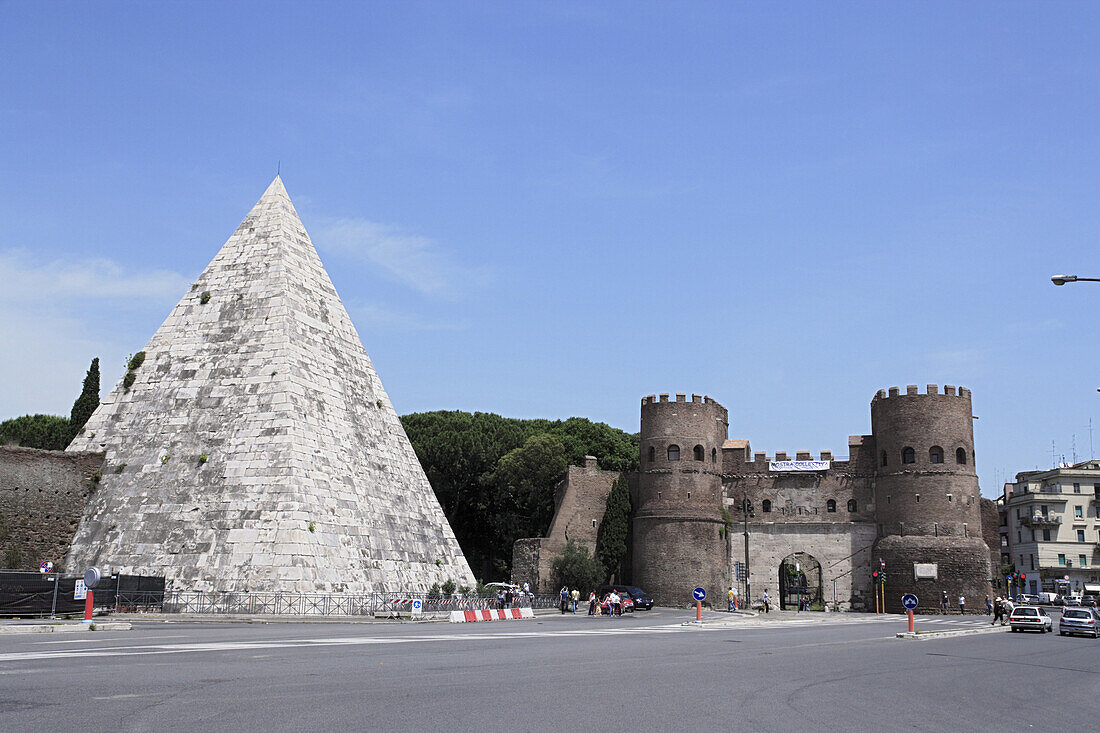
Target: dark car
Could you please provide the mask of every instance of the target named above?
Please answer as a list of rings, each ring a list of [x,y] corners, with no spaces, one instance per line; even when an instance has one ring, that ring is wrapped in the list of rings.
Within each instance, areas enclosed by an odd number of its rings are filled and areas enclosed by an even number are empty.
[[[633,601],[634,610],[650,610],[653,606],[653,599],[640,588],[632,586],[622,586],[604,585],[599,588],[599,592],[601,597],[613,589],[617,590],[621,594],[625,593],[629,595]]]

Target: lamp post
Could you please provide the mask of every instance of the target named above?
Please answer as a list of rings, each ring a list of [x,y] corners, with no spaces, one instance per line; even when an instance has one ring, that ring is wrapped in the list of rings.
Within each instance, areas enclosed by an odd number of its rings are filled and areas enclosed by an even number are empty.
[[[743,494],[741,506],[743,517],[743,523],[745,570],[745,600],[746,608],[751,608],[751,580],[749,554],[749,541],[748,520],[750,516],[751,508],[751,503],[747,500],[747,496]]]
[[[1056,275],[1051,277],[1051,280],[1055,286],[1061,286],[1069,282],[1078,282],[1082,281],[1095,282],[1100,282],[1100,278],[1081,277],[1076,275]]]

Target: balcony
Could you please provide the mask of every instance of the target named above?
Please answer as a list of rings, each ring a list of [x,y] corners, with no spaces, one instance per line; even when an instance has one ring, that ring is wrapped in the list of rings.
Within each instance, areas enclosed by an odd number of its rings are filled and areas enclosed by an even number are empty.
[[[1056,515],[1045,515],[1037,514],[1030,517],[1023,517],[1020,521],[1024,526],[1033,527],[1059,527],[1062,521],[1061,517]]]

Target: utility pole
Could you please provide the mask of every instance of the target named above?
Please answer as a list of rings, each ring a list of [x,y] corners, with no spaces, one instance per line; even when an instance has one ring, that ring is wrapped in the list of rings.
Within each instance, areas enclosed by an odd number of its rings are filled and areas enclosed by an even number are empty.
[[[749,503],[747,499],[747,495],[743,494],[742,501],[743,524],[745,568],[745,598],[746,608],[751,608],[751,590],[750,586],[751,582],[749,551],[749,536],[748,523],[750,507]]]

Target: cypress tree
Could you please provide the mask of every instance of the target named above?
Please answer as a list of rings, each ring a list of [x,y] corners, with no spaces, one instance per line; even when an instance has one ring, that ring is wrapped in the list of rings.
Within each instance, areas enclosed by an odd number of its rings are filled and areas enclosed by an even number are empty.
[[[597,548],[596,555],[609,574],[615,574],[617,581],[621,572],[621,564],[627,550],[627,539],[631,509],[628,483],[625,475],[621,474],[613,484],[608,496],[604,515],[598,531]]]
[[[75,402],[72,408],[70,422],[70,441],[78,435],[99,404],[100,382],[99,357],[93,359],[84,380],[82,392]]]

